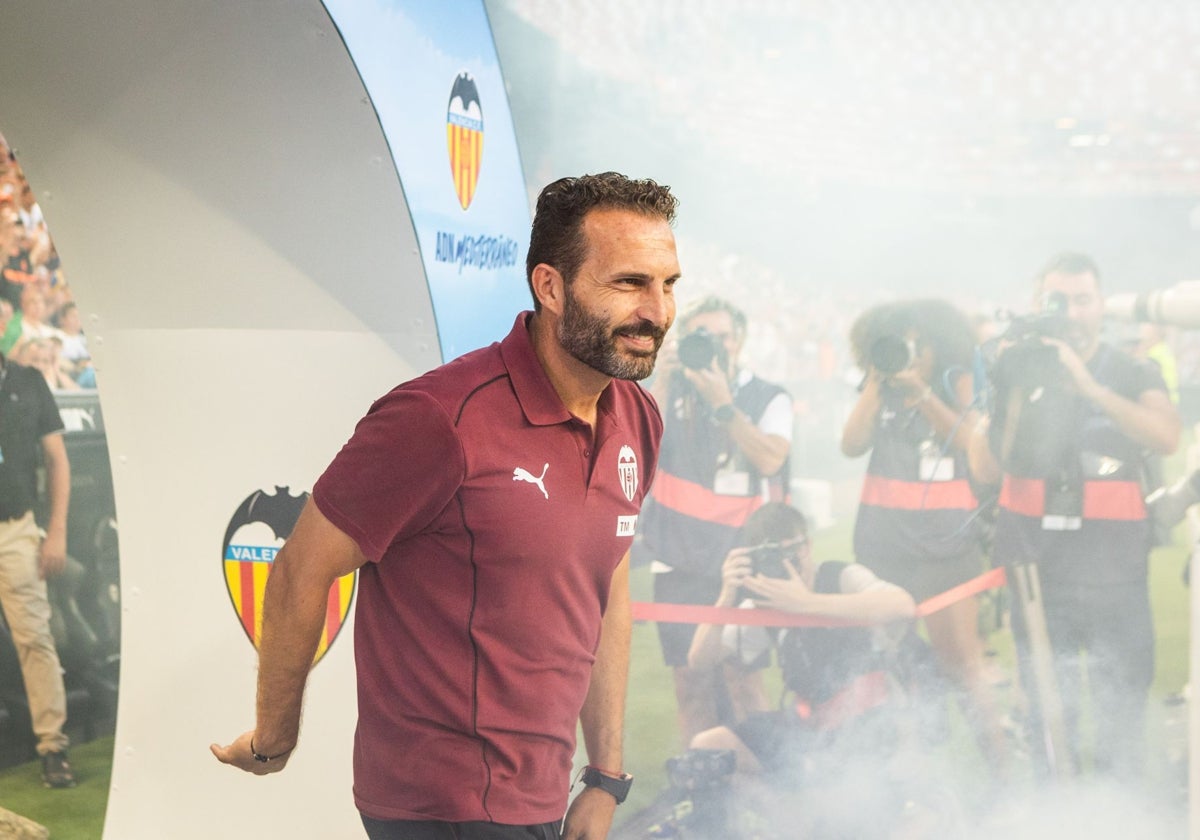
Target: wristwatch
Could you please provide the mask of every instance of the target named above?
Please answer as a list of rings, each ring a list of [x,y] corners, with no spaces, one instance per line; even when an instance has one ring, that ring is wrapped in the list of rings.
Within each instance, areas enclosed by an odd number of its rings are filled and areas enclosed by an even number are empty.
[[[633,776],[625,772],[619,777],[612,777],[589,765],[583,770],[582,781],[585,786],[600,788],[613,796],[619,805],[626,799],[632,784]]]
[[[713,412],[713,418],[719,423],[723,425],[730,423],[736,415],[736,410],[732,403],[727,403],[716,408]]]

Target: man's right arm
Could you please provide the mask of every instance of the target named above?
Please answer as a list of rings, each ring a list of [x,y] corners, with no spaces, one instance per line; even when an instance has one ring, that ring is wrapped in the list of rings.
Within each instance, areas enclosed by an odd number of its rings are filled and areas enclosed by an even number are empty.
[[[260,776],[282,769],[297,742],[304,689],[322,631],[329,589],[336,580],[367,562],[355,541],[328,520],[310,497],[290,537],[274,560],[264,593],[262,634],[260,642],[256,726],[225,747],[213,744],[210,749],[219,760]],[[255,759],[253,753],[277,758],[264,762]]]

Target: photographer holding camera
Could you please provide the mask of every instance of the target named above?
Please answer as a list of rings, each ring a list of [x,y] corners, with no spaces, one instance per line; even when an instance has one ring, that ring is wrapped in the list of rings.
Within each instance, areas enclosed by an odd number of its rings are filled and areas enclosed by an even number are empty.
[[[1089,686],[1095,737],[1092,753],[1094,770],[1126,780],[1140,779],[1143,770],[1145,705],[1154,670],[1154,637],[1147,579],[1152,530],[1144,502],[1143,459],[1145,453],[1171,454],[1179,443],[1180,421],[1160,374],[1151,363],[1138,361],[1100,341],[1104,304],[1097,265],[1087,255],[1067,253],[1054,257],[1037,277],[1038,315],[1020,322],[1006,333],[990,375],[995,392],[991,416],[975,426],[970,446],[971,470],[980,481],[1000,484],[993,560],[1008,567],[1033,566],[1040,581],[1041,602],[1070,754],[1056,757],[1078,767],[1083,685]],[[1034,686],[1029,627],[1031,619],[1017,608],[1012,615],[1023,685]],[[1039,741],[1045,721],[1036,694],[1031,695],[1031,743]],[[1055,768],[1055,757],[1046,754],[1042,772]]]
[[[792,400],[784,388],[761,379],[737,365],[747,334],[747,316],[725,300],[708,296],[691,307],[679,321],[681,340],[661,353],[653,390],[663,414],[665,426],[657,476],[639,526],[644,546],[653,554],[654,597],[657,602],[710,605],[721,589],[721,564],[740,527],[764,501],[787,499],[793,419]],[[688,668],[687,655],[695,629],[692,624],[658,623],[658,631],[666,665],[673,667],[682,743],[687,744],[696,733],[765,706],[757,664],[746,668]]]
[[[799,627],[779,631],[757,626],[700,624],[689,651],[689,663],[696,668],[708,668],[727,660],[753,661],[773,645],[777,649],[786,695],[776,710],[757,713],[734,725],[714,727],[699,734],[691,741],[692,749],[734,751],[736,773],[745,778],[767,778],[777,790],[794,791],[808,785],[852,784],[856,790],[854,801],[863,808],[860,816],[874,821],[879,815],[877,796],[887,800],[891,786],[880,783],[898,736],[894,715],[890,654],[910,629],[916,605],[903,588],[882,580],[863,565],[830,561],[817,565],[812,558],[804,516],[790,504],[770,503],[757,510],[740,532],[736,547],[727,554],[722,569],[722,587],[714,605],[721,607],[745,605],[849,622],[857,626]]]
[[[854,545],[856,560],[884,579],[904,587],[919,603],[981,575],[984,564],[977,500],[969,481],[967,450],[971,430],[979,418],[972,395],[975,334],[968,318],[950,303],[932,298],[883,303],[860,314],[849,334],[856,360],[865,374],[857,400],[844,426],[841,449],[850,458],[870,453],[855,524]],[[964,694],[966,715],[993,770],[1004,771],[1007,751],[992,692],[985,678],[983,648],[978,629],[978,600],[971,596],[926,616],[924,622],[941,671]]]

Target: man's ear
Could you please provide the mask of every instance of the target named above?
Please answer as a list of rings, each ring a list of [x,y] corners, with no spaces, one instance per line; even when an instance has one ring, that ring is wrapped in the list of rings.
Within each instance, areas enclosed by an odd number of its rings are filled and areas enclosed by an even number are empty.
[[[532,289],[535,297],[543,309],[548,311],[557,316],[561,316],[564,308],[565,288],[565,280],[558,270],[544,263],[540,263],[534,267],[531,277]]]

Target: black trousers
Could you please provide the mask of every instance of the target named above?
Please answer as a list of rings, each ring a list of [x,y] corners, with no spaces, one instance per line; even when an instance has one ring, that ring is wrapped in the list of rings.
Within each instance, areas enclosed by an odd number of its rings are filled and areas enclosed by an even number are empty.
[[[504,824],[482,821],[461,822],[417,821],[402,820],[382,821],[373,819],[365,815],[360,816],[370,840],[560,840],[560,822],[555,822],[529,826]]]

